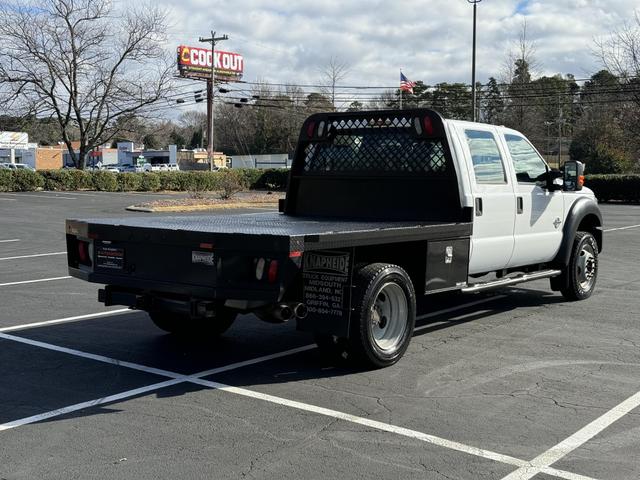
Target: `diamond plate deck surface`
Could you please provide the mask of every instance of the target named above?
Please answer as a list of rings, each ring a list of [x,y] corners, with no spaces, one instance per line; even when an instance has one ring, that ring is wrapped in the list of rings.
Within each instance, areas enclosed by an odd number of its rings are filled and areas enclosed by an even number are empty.
[[[295,217],[274,213],[249,215],[174,216],[132,217],[90,219],[78,219],[81,221],[96,225],[123,226],[129,227],[212,233],[259,235],[288,236],[326,235],[337,233],[363,233],[397,229],[420,229],[424,227],[448,225],[446,222],[386,222],[356,221],[339,219],[311,218]]]

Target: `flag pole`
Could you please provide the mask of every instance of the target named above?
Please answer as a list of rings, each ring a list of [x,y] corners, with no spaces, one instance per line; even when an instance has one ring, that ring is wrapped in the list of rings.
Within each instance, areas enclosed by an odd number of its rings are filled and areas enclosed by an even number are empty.
[[[399,109],[402,110],[403,106],[403,93],[402,86],[401,84],[400,93],[400,98]],[[402,71],[400,68],[401,78],[402,76]]]

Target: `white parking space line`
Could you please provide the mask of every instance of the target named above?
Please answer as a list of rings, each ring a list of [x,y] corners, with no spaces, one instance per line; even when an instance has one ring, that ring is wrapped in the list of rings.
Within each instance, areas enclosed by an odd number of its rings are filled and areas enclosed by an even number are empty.
[[[604,232],[609,232],[625,230],[637,228],[640,228],[640,224],[638,225],[634,225],[616,228],[613,228],[604,230]]]
[[[194,379],[189,382],[215,389],[280,405],[342,420],[371,428],[412,438],[443,447],[503,463],[520,467],[526,465],[525,461],[506,455],[463,444],[432,435],[417,431],[338,411],[305,403],[295,401],[242,388],[235,387],[220,383],[201,379]]]
[[[62,255],[66,255],[67,251],[63,252],[56,252],[37,254],[26,255],[7,257],[0,258],[0,261],[14,260],[18,259],[33,258],[38,257],[53,256]]]
[[[527,480],[532,478],[546,467],[549,467],[577,448],[581,446],[621,418],[635,409],[640,406],[640,391],[633,395],[624,401],[602,415],[572,435],[540,455],[527,464],[502,479],[505,480]]]
[[[60,277],[56,277],[40,279],[21,281],[4,283],[0,283],[0,287],[18,285],[44,282],[60,280],[73,278],[70,276],[64,276]]]
[[[93,354],[12,335],[0,333],[0,339],[8,340],[96,361],[172,378],[174,383],[188,382],[236,394],[340,419],[372,428],[411,437],[448,448],[519,467],[524,466],[527,462],[505,455],[454,442],[434,436],[337,411],[290,400],[202,379],[197,377],[208,375],[215,371],[229,371],[231,366],[214,369],[195,375],[188,376],[164,370]],[[77,409],[79,405],[95,406],[107,402],[107,397],[72,406],[17,420],[0,426],[1,430],[61,415]],[[140,394],[142,389],[134,389],[112,396],[119,400]],[[161,382],[143,388],[145,393],[164,386],[166,382]],[[274,358],[274,354],[254,359],[251,363],[270,360]],[[234,368],[241,368],[248,362],[238,362]],[[296,353],[302,349],[292,349],[288,354]]]
[[[0,333],[0,339],[8,340],[28,345],[75,356],[100,362],[132,369],[151,374],[172,378],[186,378],[185,375],[165,370],[124,361],[101,355],[94,354],[74,349],[59,346],[39,341],[4,333]]]
[[[0,338],[19,342],[38,347],[78,356],[85,358],[159,375],[172,377],[172,380],[165,381],[139,388],[130,390],[65,407],[40,414],[0,424],[0,431],[22,426],[87,408],[126,399],[166,387],[198,379],[212,374],[224,372],[263,362],[315,348],[314,344],[296,348],[274,354],[267,355],[217,368],[204,371],[194,375],[184,375],[151,368],[128,362],[123,362],[107,357],[99,356],[75,350],[13,336],[0,334]]]
[[[83,320],[115,315],[127,312],[136,312],[128,308],[124,308],[122,309],[113,310],[83,315],[75,316],[52,320],[30,323],[7,327],[0,328],[0,332],[8,332],[28,329],[38,327],[73,322]]]
[[[12,335],[0,333],[0,338],[79,357],[171,378],[170,380],[65,407],[37,415],[16,420],[0,425],[0,431],[48,419],[86,408],[129,398],[169,386],[187,382],[284,406],[323,415],[387,432],[412,438],[442,447],[518,467],[518,471],[532,464],[514,457],[449,440],[414,430],[361,417],[338,411],[215,382],[205,380],[201,377],[232,370],[313,349],[315,345],[308,345],[208,370],[192,375],[187,375],[85,352]],[[567,472],[545,465],[537,469],[546,473],[570,480],[594,480],[587,477]],[[471,306],[505,296],[496,296],[428,314],[420,318],[425,318]],[[96,316],[92,315],[50,321],[45,323],[77,320]],[[36,324],[28,324],[29,327]]]
[[[0,197],[0,200],[9,201],[16,201],[18,200],[14,198],[10,198]]]
[[[189,378],[200,378],[233,370],[257,364],[307,351],[317,348],[315,344],[310,344],[276,353],[263,356],[248,360],[238,362],[220,367],[218,367],[197,373],[189,376]]]
[[[7,243],[14,242],[18,242],[21,240],[19,239],[7,239],[3,240],[0,240],[0,243]]]
[[[39,194],[31,193],[10,193],[2,192],[2,195],[8,195],[18,197],[35,197],[48,199],[52,199],[73,200],[77,197],[69,197],[54,195]]]
[[[434,445],[518,467],[527,466],[528,462],[514,457],[449,440],[421,432],[373,420],[326,408],[308,404],[203,379],[198,377],[258,363],[282,356],[308,350],[311,346],[301,347],[285,352],[265,356],[188,376],[105,357],[47,344],[43,342],[33,341],[10,335],[0,334],[0,338],[6,339],[77,356],[150,373],[173,377],[173,379],[103,397],[1,424],[0,431],[6,430],[52,418],[79,410],[126,399],[180,383],[191,383],[218,390],[322,415],[357,424],[370,428],[416,439]],[[547,473],[571,480],[593,480],[588,477],[578,476],[570,472],[548,468]]]
[[[93,400],[88,401],[65,407],[29,417],[24,418],[2,424],[0,424],[0,432],[21,426],[34,423],[77,411],[88,408],[129,398],[147,393],[156,390],[184,382],[182,379],[173,379],[146,386]]]

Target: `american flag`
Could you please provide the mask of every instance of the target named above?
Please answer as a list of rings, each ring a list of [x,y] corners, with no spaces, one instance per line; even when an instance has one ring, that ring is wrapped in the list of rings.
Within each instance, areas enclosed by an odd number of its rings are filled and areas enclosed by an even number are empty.
[[[409,80],[407,78],[401,71],[400,73],[400,90],[402,91],[406,91],[412,93],[413,93],[413,88],[416,84],[416,83]]]

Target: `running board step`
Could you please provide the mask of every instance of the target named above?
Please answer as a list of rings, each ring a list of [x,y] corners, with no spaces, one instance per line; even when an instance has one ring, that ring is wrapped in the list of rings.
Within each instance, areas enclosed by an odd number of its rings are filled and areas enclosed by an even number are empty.
[[[545,270],[536,272],[524,274],[515,277],[505,278],[489,282],[483,283],[472,284],[462,289],[462,292],[467,293],[479,292],[500,287],[508,286],[530,281],[554,277],[561,274],[561,270]]]

